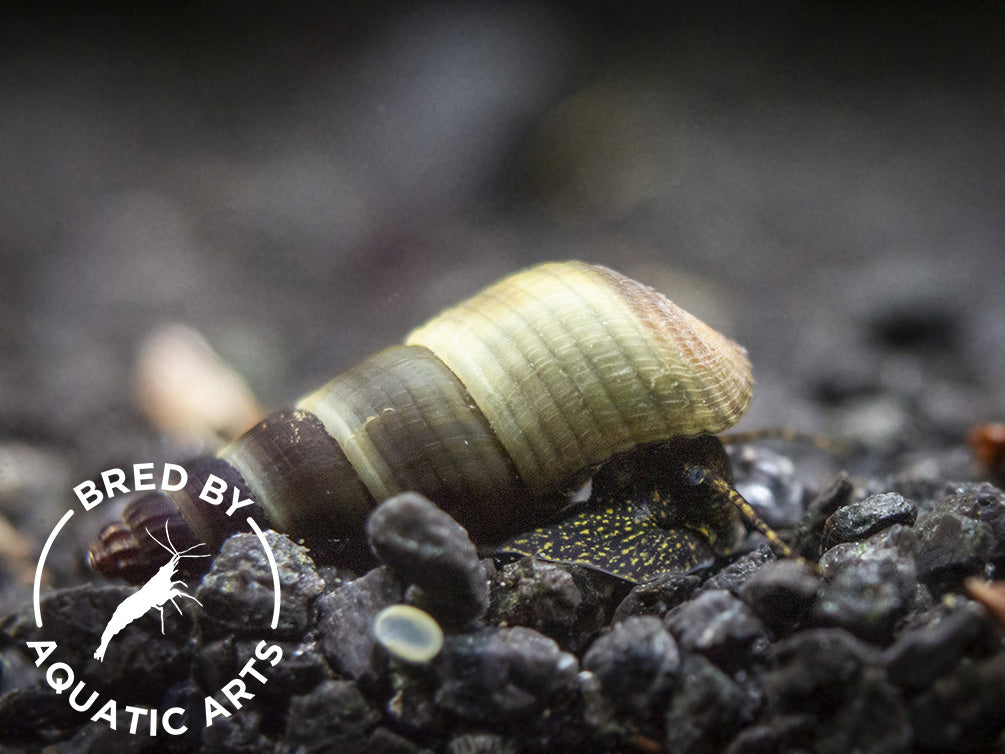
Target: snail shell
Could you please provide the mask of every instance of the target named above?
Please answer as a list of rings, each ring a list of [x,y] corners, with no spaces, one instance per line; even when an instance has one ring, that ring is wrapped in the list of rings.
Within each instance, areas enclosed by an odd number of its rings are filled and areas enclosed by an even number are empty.
[[[751,367],[744,350],[652,289],[607,268],[573,261],[544,264],[513,274],[436,317],[407,336],[405,344],[379,352],[301,399],[294,408],[271,415],[201,466],[185,490],[149,495],[132,502],[125,518],[132,533],[163,528],[163,519],[180,511],[171,521],[172,536],[187,523],[193,539],[216,547],[235,526],[215,507],[196,501],[203,478],[213,472],[255,499],[266,524],[299,538],[340,537],[358,533],[375,503],[404,490],[417,490],[451,513],[478,541],[494,543],[548,521],[599,465],[613,455],[640,445],[679,436],[714,434],[734,424],[745,411],[752,393]],[[104,574],[118,574],[143,562],[120,525],[91,550],[91,566]],[[145,507],[157,513],[151,526],[143,514]]]

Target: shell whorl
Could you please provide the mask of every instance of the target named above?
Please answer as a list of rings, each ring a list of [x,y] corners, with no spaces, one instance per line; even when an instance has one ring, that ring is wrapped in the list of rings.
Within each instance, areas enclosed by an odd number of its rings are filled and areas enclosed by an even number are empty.
[[[566,486],[570,478],[631,447],[675,436],[718,432],[734,424],[746,410],[752,391],[751,366],[744,350],[652,289],[607,268],[578,262],[548,263],[512,275],[430,321],[407,336],[406,343],[425,346],[442,359],[465,386],[508,451],[522,477],[536,495]]]

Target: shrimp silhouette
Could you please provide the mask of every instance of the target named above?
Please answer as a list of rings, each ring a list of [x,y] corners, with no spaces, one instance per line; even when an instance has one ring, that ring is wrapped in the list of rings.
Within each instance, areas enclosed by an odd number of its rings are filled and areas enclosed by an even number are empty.
[[[155,608],[160,612],[162,634],[164,634],[164,603],[170,601],[181,615],[181,610],[174,597],[185,597],[201,604],[197,598],[178,589],[176,585],[187,586],[185,582],[175,579],[176,571],[181,558],[211,557],[209,554],[193,555],[185,555],[191,550],[204,545],[200,543],[179,552],[171,541],[167,523],[165,523],[165,532],[168,545],[163,544],[147,530],[147,534],[158,544],[171,554],[171,558],[145,583],[135,592],[127,597],[118,605],[103,632],[99,646],[93,656],[101,662],[112,638],[130,624]]]

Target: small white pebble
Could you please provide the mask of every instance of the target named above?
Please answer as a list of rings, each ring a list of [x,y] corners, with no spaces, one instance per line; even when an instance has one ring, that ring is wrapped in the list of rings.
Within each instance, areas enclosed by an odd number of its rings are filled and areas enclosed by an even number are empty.
[[[428,662],[438,654],[443,645],[444,636],[441,628],[434,618],[424,611],[410,605],[396,604],[383,609],[377,616],[374,622],[374,635],[378,642],[392,655],[407,662],[420,663]]]

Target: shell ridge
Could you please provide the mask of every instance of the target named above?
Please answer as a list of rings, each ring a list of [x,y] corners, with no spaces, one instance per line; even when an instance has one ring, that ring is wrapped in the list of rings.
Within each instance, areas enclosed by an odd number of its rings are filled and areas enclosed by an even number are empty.
[[[561,321],[561,318],[549,301],[547,297],[537,295],[531,286],[525,286],[528,295],[534,298],[548,316],[539,318],[531,319],[521,310],[514,311],[524,325],[524,329],[535,336],[537,344],[549,357],[546,364],[548,368],[556,371],[564,384],[571,388],[575,396],[574,402],[578,404],[579,412],[573,412],[565,399],[560,400],[561,396],[556,393],[549,381],[542,380],[551,403],[560,417],[572,444],[560,444],[556,446],[559,459],[584,458],[587,449],[569,416],[577,416],[586,419],[596,432],[601,432],[601,427],[595,415],[589,409],[589,403],[582,387],[571,372],[566,367],[566,359],[561,356],[551,344],[551,340],[540,326],[538,321]],[[583,355],[583,351],[577,339],[572,338],[568,341],[575,346],[577,354]],[[553,280],[565,285],[565,280],[553,271],[549,271],[549,275]],[[543,431],[552,423],[538,420],[533,423],[540,425]],[[580,469],[566,469],[571,475]],[[535,364],[529,358],[528,363]]]
[[[505,409],[509,418],[509,425],[519,431],[524,444],[530,452],[530,457],[524,461],[532,463],[533,467],[525,471],[518,461],[517,466],[525,480],[534,478],[541,473],[544,458],[560,458],[562,444],[558,436],[559,422],[569,434],[574,434],[563,412],[556,410],[553,415],[532,423],[539,432],[529,433],[526,422],[520,420],[521,412],[515,400],[526,392],[522,390],[511,397],[497,393],[498,398],[493,405]],[[519,353],[524,365],[531,367],[529,374],[521,379],[518,371],[512,363],[494,358],[497,366],[506,376],[507,380],[514,385],[523,388],[532,380],[540,390],[541,395],[547,394],[551,405],[557,409],[561,406],[556,399],[551,385],[542,378],[534,361],[521,343],[509,337],[507,330],[496,322],[486,313],[471,306],[466,310],[490,325],[492,329],[507,339]],[[519,306],[513,306],[510,298],[501,294],[494,288],[485,292],[485,297],[501,303],[508,316],[517,317],[525,326],[529,322]],[[500,440],[508,451],[512,452],[508,439],[500,434]],[[495,430],[492,416],[487,412],[486,417]],[[473,396],[480,409],[485,411],[485,407]],[[553,355],[547,344],[541,344]],[[521,452],[512,455],[523,457]],[[537,330],[530,329],[537,337]]]
[[[591,387],[600,391],[604,396],[603,400],[618,419],[620,434],[634,443],[635,436],[627,416],[615,396],[608,379],[609,375],[599,364],[593,354],[584,348],[579,338],[572,339],[582,362],[588,365],[591,377]],[[629,355],[606,321],[606,317],[595,305],[591,298],[582,294],[565,276],[553,274],[553,277],[564,285],[569,294],[578,299],[584,307],[589,310],[595,323],[603,327],[605,339],[617,348],[618,354],[630,364],[634,377],[634,383],[644,384],[636,363]],[[580,387],[576,385],[581,400],[592,420],[598,434],[604,435],[609,428],[601,426],[599,419],[590,409],[590,403]],[[586,273],[590,274],[592,284],[598,288],[610,290],[604,283],[603,279],[596,276],[589,267],[584,265]],[[597,462],[580,441],[581,455],[585,457],[587,467]],[[570,375],[569,380],[575,384],[575,380]],[[627,448],[619,447],[618,452]]]

